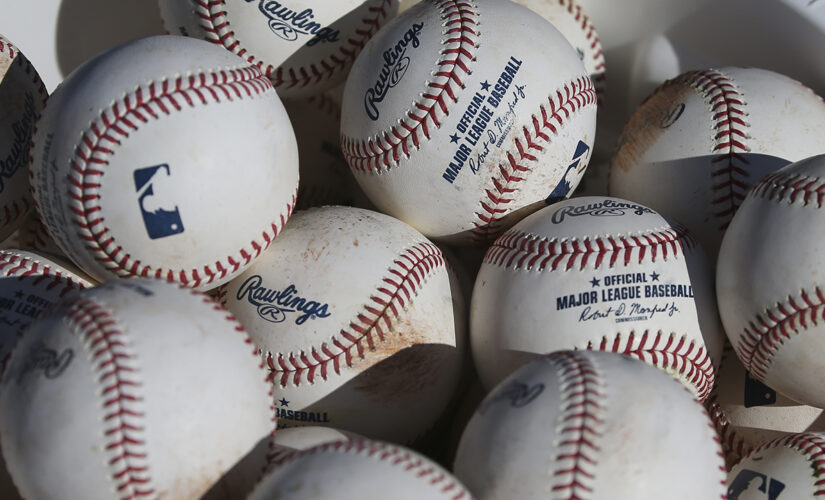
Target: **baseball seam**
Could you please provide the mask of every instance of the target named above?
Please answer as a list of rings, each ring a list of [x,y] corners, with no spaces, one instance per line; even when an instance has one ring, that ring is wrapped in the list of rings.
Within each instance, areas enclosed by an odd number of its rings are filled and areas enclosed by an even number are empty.
[[[797,299],[789,294],[784,301],[777,301],[772,308],[768,308],[748,321],[735,345],[736,352],[746,369],[759,380],[764,380],[775,355],[785,342],[801,329],[806,329],[811,325],[817,325],[819,317],[825,321],[825,293],[817,286],[811,291],[801,288]],[[822,208],[825,184],[820,178],[782,172],[774,172],[763,177],[750,193],[750,198],[758,198],[777,203],[795,203],[801,201],[802,205]]]
[[[318,61],[303,66],[287,67],[283,65],[275,67],[260,60],[247,49],[236,37],[231,28],[225,8],[226,0],[195,0],[196,10],[200,25],[205,31],[207,40],[223,46],[260,69],[266,77],[271,79],[276,89],[291,89],[297,87],[301,88],[330,79],[345,71],[353,62],[366,43],[378,30],[388,17],[387,10],[392,4],[392,0],[378,0],[377,4],[368,7],[366,16],[361,19],[353,35],[347,38],[346,42],[340,43],[337,51]]]
[[[696,246],[693,236],[682,226],[674,223],[670,226],[636,234],[615,236],[611,235],[580,238],[549,238],[517,230],[510,230],[494,241],[485,254],[484,263],[517,270],[556,271],[566,271],[576,268],[583,270],[592,263],[593,269],[599,269],[606,264],[611,268],[618,264],[626,266],[632,263],[635,253],[639,253],[635,261],[640,264],[647,258],[654,264],[660,256],[665,262],[670,257],[675,257]]]
[[[445,266],[445,259],[438,247],[429,242],[422,242],[407,248],[396,258],[367,304],[350,322],[348,328],[342,329],[327,342],[296,353],[263,353],[271,372],[271,378],[285,388],[291,381],[296,388],[304,382],[313,384],[318,376],[325,381],[330,374],[330,368],[336,374],[341,375],[342,363],[352,368],[356,356],[363,359],[367,350],[374,351],[376,342],[383,342],[401,313],[413,300],[418,290],[437,269]]]
[[[140,276],[177,281],[191,287],[198,287],[222,278],[249,263],[270,245],[290,216],[296,200],[297,189],[277,220],[261,233],[262,242],[254,238],[248,246],[240,248],[237,255],[227,257],[201,269],[177,270],[152,267],[136,260],[113,239],[101,213],[100,198],[100,181],[111,156],[115,154],[117,147],[143,124],[188,107],[251,97],[272,90],[272,84],[254,66],[198,73],[169,80],[154,81],[140,87],[116,100],[95,119],[83,133],[70,159],[69,190],[72,219],[82,240],[95,259],[120,277]]]
[[[326,443],[305,450],[295,451],[284,455],[272,462],[272,467],[275,468],[302,457],[319,453],[334,453],[357,454],[376,459],[380,461],[402,469],[413,477],[421,480],[438,489],[440,493],[447,495],[453,500],[458,500],[470,498],[466,490],[449,475],[435,465],[429,463],[420,457],[407,452],[403,447],[377,441],[356,438],[351,440],[345,440]]]
[[[585,34],[586,39],[590,44],[590,50],[593,51],[592,60],[594,74],[589,75],[594,85],[598,104],[603,104],[605,91],[606,79],[606,66],[604,54],[602,46],[594,25],[578,4],[572,0],[558,0],[559,5],[563,7],[569,14],[573,15],[575,21],[580,24],[581,29]]]
[[[98,381],[101,386],[104,436],[106,443],[104,449],[108,456],[107,464],[121,500],[154,496],[156,491],[152,483],[144,436],[142,383],[138,379],[139,371],[136,358],[132,352],[125,333],[114,316],[102,306],[90,300],[77,298],[67,304],[70,327],[85,344]]]
[[[588,342],[587,349],[619,353],[624,354],[652,365],[667,372],[672,371],[678,374],[678,378],[689,383],[696,391],[696,396],[701,402],[707,398],[712,388],[715,378],[715,371],[709,355],[703,346],[698,346],[694,340],[687,341],[687,335],[679,336],[677,332],[671,332],[667,334],[660,330],[654,334],[649,330],[645,330],[639,335],[633,330],[624,338],[619,332],[611,339],[605,335],[597,345],[592,341]]]
[[[660,256],[665,261],[696,246],[695,240],[683,226],[674,223],[671,227],[660,228],[635,235],[613,236],[600,236],[584,238],[552,239],[516,230],[508,231],[492,244],[485,255],[483,263],[510,269],[542,272],[582,270],[591,265],[594,270],[606,265],[611,268],[618,264],[626,266],[632,263],[636,254],[636,262],[641,263],[646,259],[655,263]],[[710,392],[715,375],[707,350],[673,331],[668,335],[661,331],[655,333],[645,330],[639,335],[632,331],[625,339],[618,333],[612,340],[605,336],[597,345],[590,341],[586,348],[623,353],[662,368],[674,370],[695,388],[700,399],[705,399]]]
[[[825,200],[825,181],[818,177],[812,177],[794,173],[774,172],[765,176],[759,181],[750,194],[752,198],[756,197],[778,203],[786,202],[792,204],[802,200],[803,207],[814,203],[816,208],[822,208]]]
[[[357,139],[341,135],[342,152],[353,171],[379,174],[399,163],[402,154],[409,159],[413,149],[419,148],[423,138],[430,140],[430,127],[440,128],[441,122],[448,114],[448,101],[458,102],[457,88],[463,88],[462,75],[470,75],[475,53],[479,46],[477,12],[471,1],[449,0],[440,0],[435,7],[440,10],[444,28],[440,57],[436,65],[438,69],[433,74],[433,79],[426,81],[427,88],[389,131],[366,139]]]
[[[603,435],[604,422],[602,416],[606,408],[606,399],[602,391],[602,377],[592,361],[574,352],[566,353],[554,357],[560,383],[560,414],[558,418],[558,452],[553,461],[557,468],[553,472],[553,486],[554,498],[561,500],[585,500],[593,497],[593,486],[600,448],[599,442]]]
[[[735,349],[744,366],[755,378],[764,381],[773,361],[773,357],[792,335],[818,324],[819,319],[825,320],[825,294],[816,286],[812,292],[801,288],[798,299],[789,294],[784,302],[776,302],[774,309],[767,309],[750,320],[737,340]]]
[[[707,410],[710,416],[724,453],[724,458],[730,469],[739,462],[742,458],[753,450],[753,447],[737,432],[735,427],[728,422],[726,414],[719,403],[715,401],[713,393],[707,400],[710,403]]]
[[[715,165],[720,164],[711,172],[712,188],[715,196],[711,203],[715,208],[714,216],[720,220],[719,230],[724,231],[746,196],[749,189],[748,179],[750,175],[747,168],[750,162],[743,154],[751,151],[747,144],[749,124],[745,120],[748,114],[745,110],[747,105],[744,96],[731,79],[717,70],[704,70],[685,73],[675,80],[679,84],[691,86],[709,102],[713,123],[714,134],[712,152],[715,156],[710,162]]]
[[[71,276],[53,268],[47,264],[43,264],[27,257],[21,256],[16,254],[11,251],[0,251],[0,276],[5,277],[16,277],[21,280],[27,277],[35,277],[32,283],[37,286],[46,281],[45,289],[50,290],[58,286],[63,287],[59,294],[60,297],[71,291],[85,288],[85,285]]]
[[[21,67],[25,73],[31,77],[31,85],[37,89],[37,93],[40,97],[41,108],[47,99],[48,94],[44,84],[31,63],[10,41],[0,35],[0,53],[6,54],[11,61]],[[18,192],[19,197],[4,204],[0,210],[2,217],[0,217],[0,229],[9,227],[15,223],[19,218],[28,213],[32,207],[29,191]],[[31,149],[31,140],[25,147]],[[29,154],[22,158],[28,161]],[[33,123],[32,136],[35,129]]]
[[[531,115],[532,133],[528,126],[522,126],[522,136],[514,139],[515,150],[507,151],[506,160],[494,168],[480,203],[480,208],[474,213],[475,218],[472,236],[476,241],[486,241],[498,233],[499,222],[509,211],[507,205],[513,201],[520,182],[524,181],[531,170],[529,166],[531,162],[537,162],[539,154],[544,151],[544,145],[551,144],[551,134],[555,136],[567,120],[578,110],[596,102],[596,94],[591,79],[585,75],[565,84],[547,99],[547,103],[540,105],[538,115]]]
[[[821,435],[810,433],[795,433],[775,439],[761,445],[751,452],[746,458],[772,448],[785,447],[797,451],[803,455],[806,460],[810,463],[812,471],[811,474],[812,483],[811,485],[814,489],[813,496],[825,495],[825,439]]]

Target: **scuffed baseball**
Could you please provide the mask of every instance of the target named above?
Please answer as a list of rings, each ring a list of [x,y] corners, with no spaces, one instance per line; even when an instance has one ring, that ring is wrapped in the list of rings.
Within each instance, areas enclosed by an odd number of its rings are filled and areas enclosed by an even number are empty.
[[[717,436],[704,408],[683,386],[659,370],[630,357],[614,353],[561,350],[534,360],[507,377],[488,394],[475,411],[462,435],[453,469],[454,473],[478,499],[518,498],[529,499],[559,498],[574,499],[650,500],[663,498],[688,500],[725,498],[725,468]]]
[[[430,459],[402,446],[373,440],[353,439],[348,441],[338,441],[287,454],[276,461],[273,470],[265,476],[249,497],[250,500],[263,500],[275,498],[282,500],[301,500],[315,496],[319,498],[334,498],[344,500],[359,500],[367,498],[391,498],[395,500],[458,500],[471,498],[470,493],[452,474]]]
[[[354,65],[343,92],[341,138],[343,152],[361,187],[378,209],[404,221],[431,238],[448,243],[488,242],[511,224],[538,208],[546,199],[561,200],[568,196],[579,182],[589,160],[595,134],[596,92],[580,58],[565,37],[543,17],[516,3],[491,0],[421,2],[397,17],[369,41]]]
[[[357,55],[372,35],[398,12],[399,0],[295,0],[277,1],[267,0],[223,1],[217,2],[205,0],[158,0],[165,28],[169,33],[203,39],[217,44],[249,61],[271,79],[280,96],[290,98],[307,97],[335,87],[344,81]]]
[[[42,221],[59,246],[82,269],[97,280],[138,276],[170,280],[201,290],[217,287],[242,271],[272,242],[292,212],[298,183],[297,145],[289,119],[269,80],[258,69],[237,56],[208,42],[177,36],[152,36],[125,43],[97,56],[73,72],[51,96],[35,134],[31,168],[33,193]]]
[[[719,311],[728,338],[743,366],[758,380],[798,402],[825,409],[825,388],[820,377],[811,375],[825,373],[825,328],[821,319],[825,304],[825,255],[822,244],[825,215],[823,208],[823,192],[825,184],[825,155],[817,155],[792,164],[764,177],[749,193],[730,225],[721,245],[716,276]]]
[[[715,263],[723,235],[750,188],[764,175],[788,164],[825,151],[820,134],[825,127],[825,101],[799,82],[776,72],[755,68],[722,67],[687,72],[662,84],[638,107],[624,127],[611,160],[609,179],[609,194],[641,203],[679,221],[691,230]]]
[[[31,324],[13,351],[0,385],[0,439],[4,461],[23,498],[101,498],[150,496],[160,498],[197,499],[252,447],[274,429],[271,393],[262,364],[243,329],[228,313],[205,295],[157,279],[116,280],[80,292],[59,302],[50,312]]]
[[[16,46],[4,36],[0,35],[0,241],[5,240],[15,231],[33,207],[28,178],[28,167],[31,139],[35,128],[35,124],[44,106],[48,95],[44,85],[32,64]]]
[[[705,399],[712,388],[724,338],[716,307],[712,270],[700,246],[683,226],[640,204],[612,197],[579,197],[545,207],[518,223],[490,245],[475,281],[471,302],[470,325],[471,348],[482,385],[488,390],[527,361],[558,349],[589,349],[620,352],[653,364],[684,382],[700,399]]]
[[[267,253],[245,272],[220,289],[221,301],[246,327],[268,364],[275,387],[275,403],[280,427],[308,425],[330,426],[369,437],[407,444],[431,428],[453,398],[462,373],[466,345],[462,303],[456,282],[453,286],[445,259],[440,249],[412,227],[385,214],[351,207],[331,206],[298,211]]]

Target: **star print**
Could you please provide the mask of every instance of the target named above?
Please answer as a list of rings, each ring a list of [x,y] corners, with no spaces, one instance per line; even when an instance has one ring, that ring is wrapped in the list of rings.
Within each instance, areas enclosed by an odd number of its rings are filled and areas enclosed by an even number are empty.
[[[653,272],[652,274],[651,272],[651,277],[652,281],[658,281],[659,279],[659,274],[655,272]]]
[[[590,282],[593,287],[596,287],[600,285],[600,280],[595,278],[593,278]]]
[[[453,143],[457,143],[459,139],[459,137],[455,133],[451,135],[450,136],[450,142]]]
[[[491,85],[485,79],[485,81],[481,83],[482,90],[487,91]]]
[[[279,402],[281,406],[283,406],[288,407],[289,403],[290,402],[284,399],[286,398],[282,398]]]

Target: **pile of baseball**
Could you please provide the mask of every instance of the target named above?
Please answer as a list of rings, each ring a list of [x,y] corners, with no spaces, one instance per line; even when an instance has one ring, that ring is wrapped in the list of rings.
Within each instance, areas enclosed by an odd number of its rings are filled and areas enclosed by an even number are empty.
[[[571,500],[726,499],[807,500],[825,492],[825,101],[800,81],[768,67],[695,67],[661,79],[624,116],[610,99],[611,71],[591,19],[571,0],[312,0],[158,0],[167,35],[147,36],[112,47],[75,68],[50,94],[18,47],[0,35],[0,497],[11,499],[367,499],[549,498]]]

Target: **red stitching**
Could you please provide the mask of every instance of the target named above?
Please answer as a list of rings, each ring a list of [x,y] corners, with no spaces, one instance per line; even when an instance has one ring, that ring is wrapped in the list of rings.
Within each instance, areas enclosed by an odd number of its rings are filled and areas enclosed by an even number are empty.
[[[133,354],[129,351],[125,333],[114,316],[101,306],[89,300],[78,297],[65,305],[71,326],[85,342],[102,389],[106,451],[113,454],[107,462],[119,496],[123,500],[155,496],[145,445],[143,419],[143,398],[140,392],[142,385],[137,379],[138,372]]]
[[[675,79],[664,84],[678,84],[691,86],[709,102],[713,116],[715,134],[712,152],[717,155],[710,162],[720,165],[711,174],[714,184],[712,188],[715,194],[712,204],[717,208],[714,215],[720,219],[719,230],[725,230],[744,199],[749,189],[748,178],[750,174],[746,167],[751,163],[743,154],[751,151],[746,143],[749,138],[748,131],[749,124],[744,120],[748,114],[745,110],[746,103],[744,97],[730,78],[715,70],[705,70],[684,73]]]
[[[601,415],[605,406],[605,397],[602,391],[602,377],[593,363],[587,357],[575,352],[560,352],[550,358],[556,365],[560,382],[561,413],[557,420],[560,428],[558,440],[559,453],[554,457],[556,468],[553,474],[555,484],[551,487],[555,497],[564,500],[578,500],[589,498],[593,493],[594,469],[598,463],[599,441],[603,434],[603,420]]]
[[[574,16],[574,20],[578,22],[587,39],[590,43],[590,48],[593,53],[592,59],[593,63],[593,69],[597,74],[591,76],[595,89],[598,104],[602,105],[604,100],[604,96],[606,89],[606,66],[604,54],[600,40],[594,26],[589,18],[583,11],[580,5],[576,4],[574,0],[558,0],[558,4],[564,8],[569,13]]]
[[[228,19],[224,0],[194,0],[196,13],[201,26],[206,32],[207,40],[225,47],[260,69],[265,76],[271,79],[276,89],[291,89],[295,87],[302,88],[333,77],[349,68],[366,43],[378,30],[389,17],[388,10],[393,4],[393,0],[375,0],[376,5],[368,6],[368,14],[361,19],[352,36],[341,42],[338,51],[315,63],[311,63],[305,66],[286,67],[282,65],[277,68],[260,60],[248,51],[241,42],[237,39]]]
[[[266,360],[271,372],[271,379],[279,382],[283,388],[291,381],[297,388],[304,380],[312,385],[318,376],[325,381],[330,374],[330,370],[339,375],[342,363],[349,367],[353,366],[356,357],[363,359],[367,351],[375,350],[375,342],[382,342],[387,334],[393,329],[395,321],[404,309],[413,301],[418,289],[437,268],[445,265],[445,259],[439,248],[430,242],[422,242],[409,247],[397,258],[364,308],[349,324],[349,328],[341,330],[337,335],[333,335],[329,343],[325,342],[319,347],[312,346],[309,352],[290,353],[286,354],[278,353],[276,358],[271,352],[266,352]]]
[[[747,458],[771,448],[780,447],[786,447],[799,452],[807,459],[811,466],[814,491],[812,495],[816,496],[825,495],[825,438],[819,434],[809,433],[795,433],[775,439],[761,445],[749,454]]]
[[[439,8],[445,28],[441,42],[442,46],[434,78],[426,83],[427,89],[390,131],[367,139],[358,139],[341,135],[342,153],[351,167],[356,171],[378,173],[397,164],[402,155],[409,157],[413,149],[418,149],[423,139],[430,140],[431,128],[439,128],[444,117],[448,116],[447,103],[456,102],[458,90],[464,87],[461,75],[470,75],[478,43],[476,6],[470,1],[454,0],[439,0],[434,8]]]
[[[784,343],[800,330],[817,325],[819,319],[825,320],[825,295],[817,286],[812,292],[802,289],[797,299],[789,295],[784,303],[777,302],[773,310],[767,309],[750,320],[739,337],[734,347],[744,367],[757,379],[764,381],[774,356]]]
[[[20,280],[29,277],[34,277],[31,284],[38,285],[45,282],[45,289],[50,290],[56,287],[63,286],[58,296],[62,297],[68,292],[87,288],[84,283],[75,279],[72,275],[63,273],[46,264],[42,264],[29,258],[18,254],[12,250],[0,250],[0,277],[16,277]]]
[[[207,264],[200,269],[176,270],[152,267],[136,260],[114,240],[99,213],[99,180],[117,146],[142,124],[188,106],[204,105],[225,100],[242,99],[271,90],[273,84],[254,67],[245,67],[186,76],[150,83],[116,101],[108,108],[101,111],[100,115],[83,134],[70,160],[69,193],[73,221],[79,230],[79,235],[94,258],[120,277],[142,276],[179,282],[191,287],[198,287],[222,278],[249,263],[268,247],[290,217],[296,201],[297,189],[275,223],[261,233],[261,241],[252,240],[249,246],[239,250],[240,259],[230,256],[213,264],[214,270]]]
[[[516,230],[508,231],[497,239],[487,250],[483,262],[487,264],[517,269],[545,271],[568,270],[578,267],[581,271],[591,264],[595,270],[605,265],[612,267],[617,263],[627,266],[634,260],[634,253],[639,253],[635,261],[640,264],[646,257],[653,263],[659,258],[666,260],[696,246],[695,238],[683,226],[673,223],[672,227],[628,236],[598,236],[593,238],[575,239],[577,238],[552,239]]]
[[[711,391],[715,378],[715,371],[709,355],[704,347],[698,346],[692,340],[688,342],[685,335],[679,336],[674,332],[667,334],[661,331],[653,333],[649,330],[645,330],[639,335],[635,332],[630,332],[624,339],[621,334],[617,334],[611,339],[604,335],[598,345],[588,341],[587,349],[620,353],[630,356],[667,371],[675,371],[680,378],[690,383],[696,390],[698,400],[705,400]]]
[[[797,173],[774,172],[763,177],[750,193],[751,197],[757,197],[779,203],[783,202],[794,203],[801,200],[803,205],[815,204],[817,208],[822,208],[825,197],[825,182],[820,178],[807,176]]]
[[[736,433],[736,428],[728,422],[726,414],[719,404],[711,399],[715,399],[713,393],[708,399],[708,412],[714,425],[715,430],[723,450],[726,463],[729,469],[735,465],[746,455],[750,453],[753,449],[740,434]]]
[[[0,220],[0,229],[4,229],[13,225],[20,218],[29,213],[29,211],[32,207],[27,191],[23,193],[20,193],[22,198],[12,200],[4,205],[0,210],[1,215]]]
[[[354,453],[382,461],[401,468],[413,477],[425,481],[430,485],[439,489],[442,494],[449,495],[453,500],[470,499],[470,493],[450,475],[434,463],[397,445],[365,439],[355,438],[351,440],[329,442],[304,450],[298,450],[285,454],[271,463],[273,468],[298,459],[320,453]]]
[[[511,203],[521,181],[525,180],[531,171],[530,164],[538,159],[536,155],[542,152],[545,145],[551,143],[551,135],[555,136],[566,121],[579,109],[596,102],[596,94],[590,77],[582,76],[566,84],[548,97],[547,103],[540,105],[538,116],[532,115],[532,126],[522,126],[522,138],[515,137],[516,151],[507,152],[507,161],[499,164],[488,182],[489,187],[484,190],[486,194],[480,201],[480,208],[475,214],[476,219],[472,233],[473,238],[478,241],[487,241],[498,232],[501,220],[509,211],[506,205]]]

